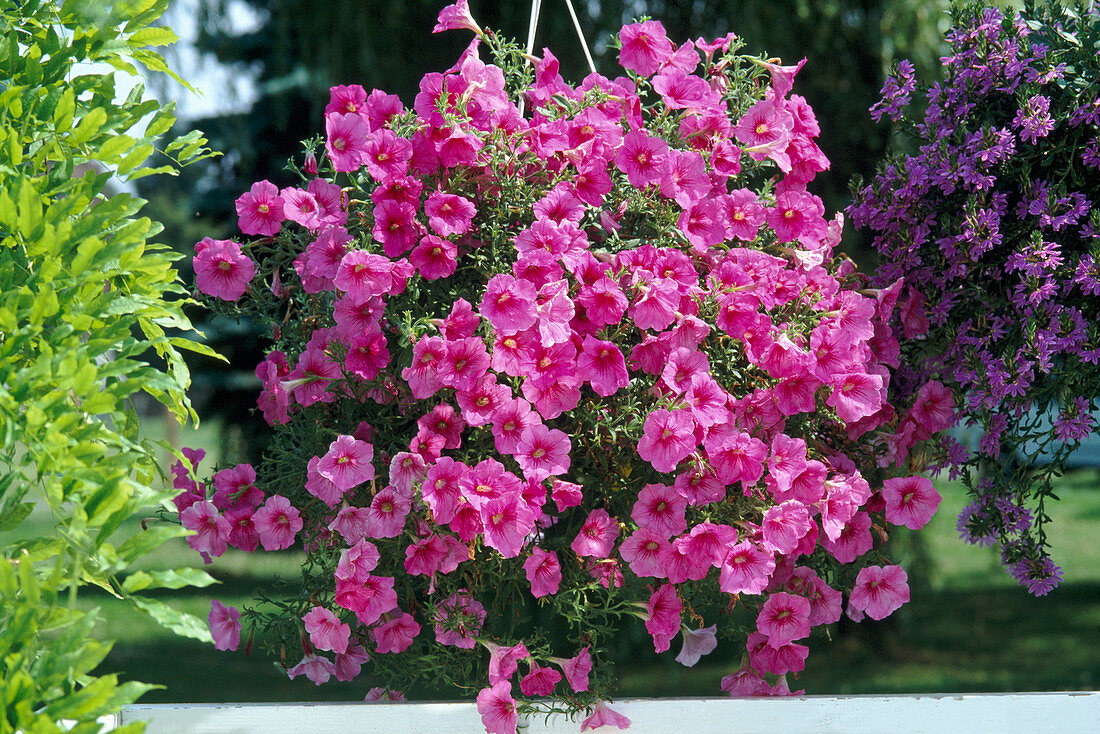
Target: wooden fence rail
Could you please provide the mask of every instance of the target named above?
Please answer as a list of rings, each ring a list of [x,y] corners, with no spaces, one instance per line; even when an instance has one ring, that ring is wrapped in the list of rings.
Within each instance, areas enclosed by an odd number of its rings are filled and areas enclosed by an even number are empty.
[[[754,699],[625,699],[614,702],[613,708],[634,721],[627,734],[940,734],[1073,733],[1100,734],[1100,692],[1071,692],[1063,693],[955,694],[892,696],[818,696]],[[148,720],[147,734],[481,734],[484,730],[474,703],[321,703],[313,704],[169,704],[128,706],[117,718],[116,725]],[[521,721],[521,734],[576,734],[580,721],[555,716]],[[618,732],[617,728],[601,728],[598,732]]]

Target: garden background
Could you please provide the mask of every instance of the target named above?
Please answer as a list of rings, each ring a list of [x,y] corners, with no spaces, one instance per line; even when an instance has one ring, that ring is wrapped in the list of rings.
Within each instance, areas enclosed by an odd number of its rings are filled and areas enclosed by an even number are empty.
[[[336,0],[325,3],[285,0],[175,0],[166,19],[186,40],[169,54],[170,64],[204,91],[204,100],[181,100],[181,129],[201,128],[223,157],[187,168],[179,178],[137,181],[137,192],[151,203],[145,214],[167,226],[159,239],[188,254],[201,236],[229,237],[237,225],[231,202],[255,180],[289,184],[285,161],[300,154],[299,142],[317,130],[330,85],[344,83],[383,88],[410,103],[422,73],[448,68],[464,47],[466,39],[428,34],[440,5],[436,0]],[[894,539],[895,554],[910,571],[914,600],[886,622],[839,627],[833,645],[819,646],[792,686],[815,694],[1094,689],[1100,674],[1100,514],[1097,468],[1086,462],[1062,478],[1052,533],[1055,558],[1065,569],[1064,583],[1045,598],[1032,598],[1001,571],[995,551],[962,544],[956,535],[955,516],[965,503],[960,485],[938,482],[944,501],[933,522],[921,534],[901,532]],[[644,14],[661,20],[674,38],[712,37],[732,30],[746,40],[747,50],[794,61],[810,59],[794,87],[817,111],[832,169],[811,186],[833,212],[849,203],[848,184],[853,175],[869,177],[886,144],[885,127],[873,125],[868,112],[892,63],[910,58],[925,79],[937,73],[942,33],[947,27],[946,2],[921,0],[874,1],[788,0],[629,2],[579,2],[580,20],[601,70],[613,65],[605,39],[624,22]],[[209,646],[178,638],[108,597],[89,592],[82,603],[104,608],[103,637],[118,640],[102,669],[167,687],[144,696],[144,702],[195,701],[358,700],[367,688],[362,682],[315,687],[304,679],[293,681],[261,654],[217,653]],[[177,429],[153,406],[142,420],[150,435],[208,451],[199,475],[217,466],[259,459],[267,428],[253,408],[259,385],[247,367],[260,360],[259,340],[246,323],[206,322],[199,325],[232,367],[195,359],[193,399],[203,419],[200,430]],[[636,640],[627,640],[619,660],[624,696],[714,694],[721,676],[736,668],[739,653],[722,649],[689,671],[668,659],[655,668],[630,668],[631,647],[641,650],[650,643],[639,628]],[[237,606],[260,587],[298,574],[295,553],[253,557],[232,550],[206,569],[222,582],[213,595]],[[561,60],[563,77],[577,79],[585,73],[583,56],[563,3],[544,4],[536,47],[549,46]],[[527,4],[475,2],[472,7],[480,22],[515,38],[527,35]],[[182,541],[170,541],[147,561],[165,567],[202,564]],[[172,604],[205,618],[212,589],[163,592]],[[858,263],[874,265],[859,234],[848,230],[845,249]],[[151,80],[163,98],[183,97],[170,80]],[[452,692],[412,691],[410,697],[439,698]]]

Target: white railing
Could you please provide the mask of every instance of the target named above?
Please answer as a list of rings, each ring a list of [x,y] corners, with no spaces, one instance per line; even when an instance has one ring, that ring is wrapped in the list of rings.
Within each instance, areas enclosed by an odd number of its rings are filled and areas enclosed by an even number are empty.
[[[1066,693],[948,694],[897,696],[819,696],[753,699],[622,699],[611,706],[634,721],[627,734],[870,734],[1003,734],[1013,732],[1062,734],[1100,732],[1100,692],[1070,692]],[[313,704],[169,704],[128,706],[119,715],[117,725],[148,720],[147,734],[481,734],[484,730],[474,703],[391,703],[387,704],[321,703]],[[520,725],[522,734],[577,734],[580,722],[556,715],[548,720],[537,716]],[[613,727],[599,732],[618,732]]]

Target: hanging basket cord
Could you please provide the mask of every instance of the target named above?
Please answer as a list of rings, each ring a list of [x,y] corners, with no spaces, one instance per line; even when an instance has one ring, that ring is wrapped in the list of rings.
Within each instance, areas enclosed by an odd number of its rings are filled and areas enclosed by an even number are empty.
[[[568,10],[577,33],[586,59],[591,73],[595,74],[596,70],[593,59],[591,55],[579,22],[578,17],[575,11],[572,0],[565,0]]]
[[[572,0],[565,0],[571,19],[581,44],[582,49],[591,73],[596,74],[596,68],[574,7]],[[541,12],[542,0],[532,0],[532,5],[526,51],[528,58],[532,58],[539,16]],[[524,114],[525,101],[521,97],[519,108],[520,116]]]

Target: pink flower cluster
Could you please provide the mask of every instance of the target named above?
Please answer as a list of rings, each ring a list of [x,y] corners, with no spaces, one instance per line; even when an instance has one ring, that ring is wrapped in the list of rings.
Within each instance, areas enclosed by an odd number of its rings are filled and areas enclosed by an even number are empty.
[[[462,1],[442,12],[437,30],[467,28],[479,34],[454,68],[425,76],[412,110],[379,90],[335,86],[325,117],[327,166],[346,188],[317,177],[304,189],[282,189],[262,181],[237,202],[242,232],[274,238],[291,221],[310,233],[287,273],[260,266],[296,304],[272,351],[255,372],[264,386],[258,405],[274,427],[311,426],[324,442],[302,449],[301,484],[265,497],[247,464],[217,473],[210,501],[182,469],[180,511],[193,547],[211,557],[236,548],[276,550],[301,542],[308,552],[336,558],[334,576],[313,590],[300,618],[307,655],[289,673],[320,681],[351,678],[370,657],[449,646],[487,657],[488,676],[477,702],[488,732],[516,732],[515,680],[528,698],[587,690],[599,651],[580,644],[564,659],[530,639],[507,638],[491,608],[508,579],[521,579],[532,600],[565,605],[563,589],[629,593],[659,654],[681,637],[678,661],[690,666],[717,647],[716,626],[688,628],[683,590],[690,586],[757,609],[744,668],[722,683],[733,695],[789,694],[784,674],[803,670],[811,628],[835,623],[843,613],[882,619],[909,598],[905,573],[895,566],[840,570],[834,587],[803,562],[811,555],[853,565],[873,547],[872,524],[924,525],[940,503],[932,483],[919,477],[885,478],[885,470],[951,417],[950,396],[931,384],[908,412],[885,401],[899,349],[888,325],[900,288],[862,292],[850,265],[833,258],[843,220],[825,221],[823,204],[806,186],[828,163],[813,140],[820,132],[808,103],[790,91],[798,68],[756,63],[763,91],[731,119],[730,38],[675,45],[655,20],[626,26],[620,34],[623,78],[590,75],[575,89],[562,80],[549,50],[535,64],[535,84],[522,91],[530,114],[522,116],[501,69],[480,61],[481,32]],[[245,293],[253,261],[224,254],[228,267],[206,265],[213,244],[201,245],[195,262],[205,293],[230,301]],[[595,697],[587,726],[630,723]],[[779,174],[767,194],[750,189],[741,168]],[[218,609],[219,644],[234,647],[240,630]],[[534,205],[515,210],[509,192],[523,188]]]

